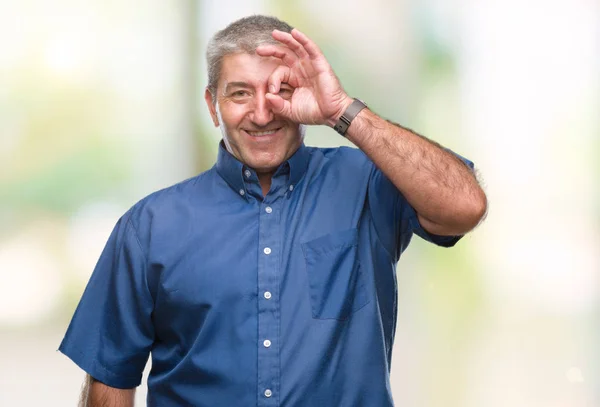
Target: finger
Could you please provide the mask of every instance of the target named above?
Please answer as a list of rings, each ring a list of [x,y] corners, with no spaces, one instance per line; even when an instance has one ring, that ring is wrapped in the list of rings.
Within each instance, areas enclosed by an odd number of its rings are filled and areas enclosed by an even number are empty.
[[[268,78],[268,87],[269,93],[273,94],[277,94],[280,90],[282,82],[289,83],[290,73],[290,68],[284,65],[279,65]]]
[[[274,30],[272,34],[273,38],[281,42],[286,45],[300,58],[305,58],[309,55],[302,45],[289,33],[277,30]]]
[[[307,52],[311,59],[317,58],[323,55],[321,51],[318,46],[303,33],[295,28],[291,31],[291,35],[298,43],[302,45],[304,50]]]
[[[273,109],[272,109],[275,114],[282,116],[286,118],[291,118],[291,103],[288,101],[277,95],[270,94],[266,94],[266,97]]]
[[[259,56],[266,57],[274,57],[278,58],[282,60],[284,64],[290,67],[294,65],[297,61],[297,57],[289,48],[281,46],[271,45],[262,45],[256,48],[256,52]]]

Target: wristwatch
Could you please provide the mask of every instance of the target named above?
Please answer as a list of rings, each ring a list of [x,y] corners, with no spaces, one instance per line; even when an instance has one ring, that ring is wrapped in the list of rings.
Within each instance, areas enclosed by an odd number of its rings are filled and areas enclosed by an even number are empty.
[[[352,121],[358,114],[361,110],[367,107],[365,103],[359,99],[355,98],[353,102],[346,110],[335,125],[334,128],[340,135],[345,136],[345,134]]]

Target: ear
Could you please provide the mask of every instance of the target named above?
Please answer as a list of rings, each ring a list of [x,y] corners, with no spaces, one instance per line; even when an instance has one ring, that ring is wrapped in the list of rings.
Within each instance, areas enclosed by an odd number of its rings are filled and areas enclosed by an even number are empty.
[[[207,104],[213,123],[215,127],[219,127],[219,123],[217,115],[215,106],[216,100],[213,100],[213,96],[211,92],[206,87],[205,92],[205,100]]]

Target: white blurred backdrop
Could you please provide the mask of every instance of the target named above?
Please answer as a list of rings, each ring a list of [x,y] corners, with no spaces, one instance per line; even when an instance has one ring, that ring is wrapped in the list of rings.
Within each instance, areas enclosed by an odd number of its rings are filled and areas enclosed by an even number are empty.
[[[435,140],[474,161],[481,173],[491,205],[487,221],[452,249],[436,248],[415,238],[398,266],[399,308],[391,381],[396,405],[406,407],[586,407],[600,406],[600,160],[600,4],[593,0],[479,0],[386,0],[356,1],[306,0],[293,2],[224,0],[151,1],[0,0],[0,335],[0,406],[75,406],[84,372],[56,350],[112,227],[122,213],[143,196],[201,172],[213,165],[220,133],[211,126],[202,95],[206,80],[204,49],[210,36],[233,20],[254,13],[274,14],[304,31],[320,45],[349,94],[365,100],[373,110]],[[349,144],[329,128],[309,128],[306,143],[321,146]],[[137,406],[145,405],[145,384],[139,388]]]

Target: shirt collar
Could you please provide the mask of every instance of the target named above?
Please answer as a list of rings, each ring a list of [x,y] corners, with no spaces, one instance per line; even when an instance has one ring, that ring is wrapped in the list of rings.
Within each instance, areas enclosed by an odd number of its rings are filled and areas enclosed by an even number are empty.
[[[245,189],[244,179],[243,175],[244,165],[236,158],[232,154],[228,152],[222,139],[219,144],[219,148],[216,166],[217,171],[222,178],[237,192]],[[295,186],[299,182],[304,175],[308,166],[310,155],[309,150],[303,142],[293,155],[285,162],[281,164],[276,173],[282,169],[287,163],[290,168],[290,173],[289,184]]]

